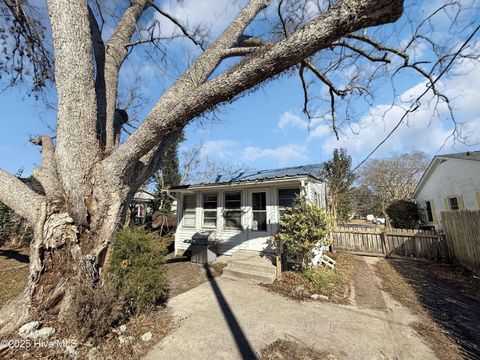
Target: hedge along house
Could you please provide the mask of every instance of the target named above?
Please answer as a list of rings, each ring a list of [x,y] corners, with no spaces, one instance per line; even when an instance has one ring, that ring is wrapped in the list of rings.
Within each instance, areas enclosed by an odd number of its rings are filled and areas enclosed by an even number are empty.
[[[277,231],[280,218],[287,208],[293,205],[295,197],[299,194],[305,195],[308,200],[320,207],[326,207],[326,185],[322,178],[322,171],[323,165],[318,164],[269,170],[243,172],[232,176],[218,175],[214,180],[203,183],[184,185],[171,190],[176,193],[178,203],[177,212],[177,229],[175,235],[175,254],[183,254],[189,247],[189,241],[195,233],[214,232],[217,243],[216,250],[217,254],[231,255],[238,250],[245,250],[269,253],[273,252],[271,241],[271,237]]]

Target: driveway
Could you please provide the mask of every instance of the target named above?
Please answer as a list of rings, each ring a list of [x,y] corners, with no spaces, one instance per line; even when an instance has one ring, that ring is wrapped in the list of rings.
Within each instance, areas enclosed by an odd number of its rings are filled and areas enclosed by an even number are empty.
[[[358,289],[363,293],[358,298],[358,303],[352,296],[352,305],[346,306],[320,302],[297,302],[268,291],[258,285],[221,278],[214,278],[195,288],[172,298],[169,302],[169,306],[178,323],[175,330],[147,354],[146,359],[255,359],[265,346],[280,338],[300,341],[311,347],[334,354],[339,359],[435,359],[433,352],[409,325],[418,319],[399,303],[395,301],[387,294],[378,290],[369,265],[365,264],[368,275],[364,280],[370,284]],[[375,290],[373,296],[382,298],[376,301],[374,306],[369,306],[365,299],[365,293],[371,284]]]

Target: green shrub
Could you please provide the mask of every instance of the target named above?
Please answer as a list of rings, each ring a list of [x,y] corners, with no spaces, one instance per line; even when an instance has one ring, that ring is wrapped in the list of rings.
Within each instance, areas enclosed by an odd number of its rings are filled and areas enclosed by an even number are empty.
[[[130,228],[122,230],[118,233],[114,241],[112,255],[109,266],[109,273],[114,290],[119,298],[124,299],[127,309],[133,313],[141,313],[167,300],[168,296],[168,289],[167,270],[164,264],[165,246],[158,236],[141,228]]]
[[[396,228],[412,229],[417,228],[421,221],[421,215],[420,210],[417,203],[412,201],[404,200],[399,200],[394,202],[388,207],[386,211],[389,218],[390,218],[390,222],[393,227]]]
[[[331,230],[331,219],[329,215],[325,210],[321,209],[310,203],[309,203],[304,196],[297,198],[294,208],[289,208],[280,221],[280,227],[274,238],[277,247],[283,244],[283,251],[287,259],[295,261],[299,266],[302,271],[313,255],[312,252],[317,246],[322,246],[327,242],[327,238]]]

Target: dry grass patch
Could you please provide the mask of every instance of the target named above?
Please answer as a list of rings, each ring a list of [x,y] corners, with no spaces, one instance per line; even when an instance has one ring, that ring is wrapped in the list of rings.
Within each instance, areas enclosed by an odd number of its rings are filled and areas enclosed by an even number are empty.
[[[261,351],[261,360],[335,360],[336,358],[333,354],[326,352],[319,351],[300,342],[278,339],[270,344]]]
[[[27,263],[19,261],[19,257],[28,257],[28,249],[20,249],[14,250],[0,249],[0,308],[8,301],[18,295],[25,287],[28,277],[28,261]]]
[[[210,275],[207,272],[204,265],[192,263],[186,260],[185,261],[171,262],[166,263],[169,286],[170,298],[190,290],[198,286],[207,281]],[[215,277],[222,275],[222,269],[227,265],[222,263],[215,263],[208,266],[211,276]]]
[[[328,254],[338,262],[333,270],[323,267],[319,267],[300,272],[287,271],[282,274],[282,278],[269,285],[264,285],[270,290],[291,298],[298,300],[304,300],[311,299],[312,294],[324,295],[329,297],[329,301],[343,304],[348,302],[349,290],[355,263],[354,259],[351,255],[338,253]]]
[[[411,325],[420,335],[426,339],[438,358],[442,360],[460,360],[464,358],[458,345],[446,334],[442,328],[432,320],[422,305],[415,291],[407,281],[392,265],[389,261],[383,260],[376,264],[377,275],[382,279],[382,289],[392,295],[398,301],[408,308],[422,320]]]

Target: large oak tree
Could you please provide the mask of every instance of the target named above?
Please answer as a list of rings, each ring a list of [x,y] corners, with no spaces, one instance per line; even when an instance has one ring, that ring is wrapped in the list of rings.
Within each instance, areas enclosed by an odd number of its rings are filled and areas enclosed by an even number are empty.
[[[250,0],[221,34],[208,46],[184,25],[152,0],[131,0],[115,24],[112,35],[106,40],[100,24],[100,13],[94,8],[98,3],[85,0],[47,0],[54,58],[51,62],[41,34],[41,24],[30,20],[26,8],[28,1],[3,0],[0,7],[6,19],[13,19],[12,31],[18,51],[13,54],[25,54],[31,62],[35,88],[41,88],[46,80],[53,78],[57,97],[57,123],[55,137],[41,136],[34,140],[42,148],[42,163],[32,174],[41,185],[43,191],[36,191],[13,175],[0,169],[0,201],[31,223],[36,234],[31,246],[30,276],[24,293],[2,310],[0,326],[4,332],[13,329],[31,316],[63,314],[69,309],[74,276],[89,279],[92,288],[103,282],[102,269],[108,258],[112,237],[124,218],[130,200],[139,187],[161,168],[165,150],[192,120],[268,80],[296,67],[304,80],[308,70],[328,88],[333,110],[334,100],[356,91],[368,90],[351,83],[344,88],[337,88],[322,69],[315,66],[314,56],[326,52],[347,59],[360,58],[375,63],[388,64],[393,56],[401,61],[399,68],[409,68],[423,74],[435,92],[432,74],[424,71],[402,50],[398,50],[366,36],[362,29],[378,26],[396,21],[403,13],[403,0],[346,0],[323,2],[323,8],[311,18],[303,13],[302,1],[277,1],[279,21],[269,32],[278,36],[256,35],[250,26],[262,11],[274,5],[270,0]],[[120,128],[128,117],[125,111],[117,109],[119,93],[119,74],[133,47],[149,42],[162,43],[162,38],[155,39],[155,30],[142,38],[138,33],[142,17],[148,11],[154,11],[173,23],[183,35],[201,48],[202,52],[168,90],[164,92],[136,130],[120,142]],[[240,56],[241,61],[231,66],[224,65],[224,59]],[[305,112],[309,113],[307,91],[308,85],[305,81]],[[339,64],[329,62],[328,66],[338,68]],[[22,75],[22,66],[13,70]],[[336,131],[334,115],[332,129]],[[1,71],[7,69],[2,62]]]

